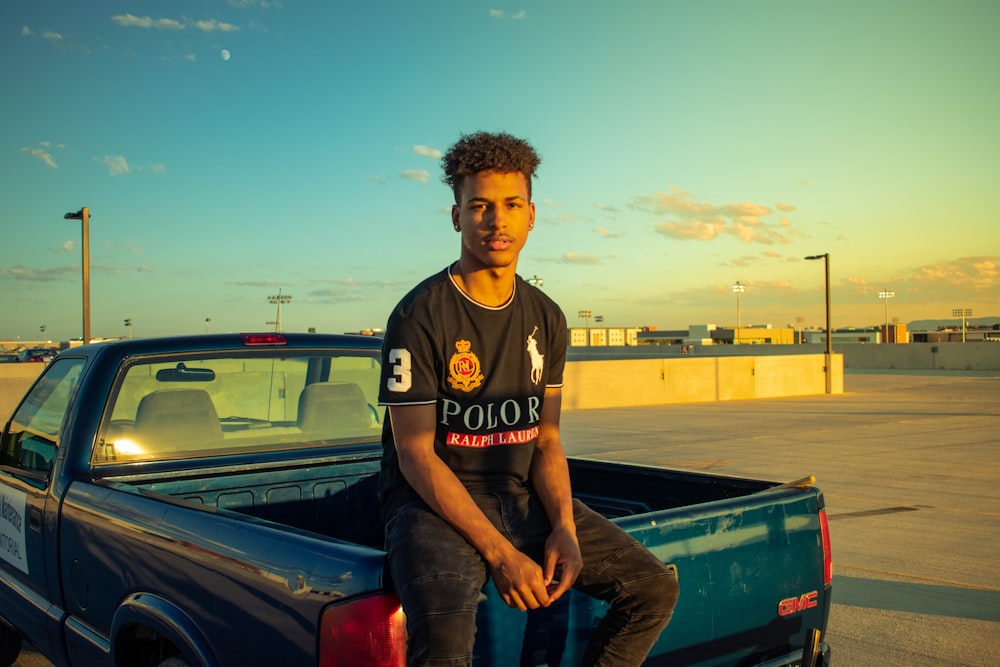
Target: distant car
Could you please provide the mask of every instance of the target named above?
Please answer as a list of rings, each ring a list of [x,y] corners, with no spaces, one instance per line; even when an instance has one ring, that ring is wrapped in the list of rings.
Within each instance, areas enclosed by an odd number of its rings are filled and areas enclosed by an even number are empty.
[[[14,353],[4,353],[0,355],[0,363],[14,363],[18,361],[18,355]]]
[[[48,348],[33,348],[22,350],[17,357],[17,361],[24,363],[46,363],[55,357],[56,351]]]

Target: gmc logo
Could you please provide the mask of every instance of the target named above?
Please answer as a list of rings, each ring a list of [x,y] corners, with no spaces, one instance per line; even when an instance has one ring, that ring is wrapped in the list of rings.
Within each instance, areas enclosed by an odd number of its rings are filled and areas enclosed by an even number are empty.
[[[818,595],[818,591],[813,591],[802,595],[797,598],[793,597],[784,599],[778,603],[778,615],[784,617],[798,613],[804,610],[816,607],[818,603],[817,599]]]

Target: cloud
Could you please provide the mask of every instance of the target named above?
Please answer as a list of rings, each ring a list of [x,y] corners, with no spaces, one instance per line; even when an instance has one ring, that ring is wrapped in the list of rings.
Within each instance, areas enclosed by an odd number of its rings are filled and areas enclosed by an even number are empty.
[[[30,282],[55,282],[79,278],[79,267],[66,266],[40,270],[33,269],[22,266],[15,266],[13,267],[4,267],[0,268],[0,280],[14,280]]]
[[[396,292],[409,287],[409,283],[387,280],[372,280],[364,281],[351,278],[329,279],[320,282],[331,286],[309,291],[307,295],[309,303],[325,303],[329,304],[363,302],[372,300],[374,294],[378,294],[385,290]]]
[[[496,9],[492,9],[488,11],[492,18],[499,19],[503,19],[508,18],[512,20],[521,20],[526,18],[526,10],[521,10],[508,16],[504,10]]]
[[[124,156],[119,155],[117,156],[105,155],[102,159],[94,158],[94,160],[107,167],[111,176],[130,174],[130,169]]]
[[[111,20],[122,27],[134,27],[144,29],[167,30],[185,30],[188,25],[197,30],[204,32],[236,32],[241,29],[233,24],[212,19],[202,20],[190,20],[186,23],[175,19],[165,18],[153,18],[149,16],[136,16],[129,13],[111,16]]]
[[[185,29],[184,24],[176,20],[172,19],[162,18],[154,19],[148,16],[139,17],[131,14],[113,15],[111,20],[123,27],[136,27],[146,29],[169,30],[181,30]]]
[[[400,172],[400,176],[405,179],[417,181],[425,184],[428,180],[430,175],[427,170],[405,170]]]
[[[221,22],[214,19],[208,20],[199,20],[192,23],[193,27],[204,32],[213,32],[217,31],[226,32],[236,32],[240,30],[238,26],[225,22]]]
[[[910,278],[916,285],[943,287],[941,286],[968,288],[984,291],[995,291],[1000,289],[1000,256],[981,256],[977,257],[964,257],[949,261],[921,266],[914,269]]]
[[[435,159],[439,159],[443,156],[440,150],[421,145],[414,145],[413,150],[418,155]]]
[[[778,243],[790,243],[791,235],[768,223],[763,219],[772,213],[772,208],[752,202],[739,202],[717,205],[704,202],[693,201],[690,194],[673,186],[667,193],[661,192],[651,196],[634,198],[631,207],[657,215],[674,219],[655,226],[655,232],[677,239],[710,241],[725,235],[735,236],[747,243],[756,243],[770,245]],[[787,229],[791,224],[784,218],[779,227]]]
[[[564,263],[582,265],[596,265],[600,263],[600,259],[597,257],[589,255],[585,255],[572,252],[567,252],[562,256],[561,261]]]
[[[558,215],[554,213],[547,213],[542,219],[545,223],[557,224],[570,223],[582,219],[573,213],[567,213],[562,215]]]
[[[278,1],[266,0],[228,0],[228,4],[232,7],[239,9],[249,9],[254,7],[258,7],[265,10],[274,8],[278,9],[282,8],[282,4]]]
[[[757,264],[762,261],[762,257],[755,255],[746,255],[723,263],[724,266],[727,266],[741,268],[745,268],[752,265]]]
[[[32,37],[39,36],[59,50],[64,52],[69,51],[75,51],[90,55],[90,50],[88,47],[77,44],[70,38],[68,38],[62,34],[54,31],[44,31],[39,35],[27,25],[23,25],[19,33],[24,37]]]
[[[793,205],[781,202],[779,202],[775,205],[777,209],[784,212],[788,212],[797,210],[797,207]]]
[[[54,160],[51,154],[41,148],[36,148],[22,147],[21,151],[40,160],[53,169],[58,169],[58,165]]]

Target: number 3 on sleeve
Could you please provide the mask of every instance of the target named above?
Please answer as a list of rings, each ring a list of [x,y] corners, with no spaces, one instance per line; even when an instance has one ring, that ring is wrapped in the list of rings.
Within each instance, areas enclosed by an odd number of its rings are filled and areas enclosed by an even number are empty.
[[[390,350],[388,360],[393,364],[392,368],[392,372],[387,381],[387,387],[390,391],[399,392],[405,392],[409,390],[412,385],[412,379],[411,356],[408,350],[403,348],[395,348]]]

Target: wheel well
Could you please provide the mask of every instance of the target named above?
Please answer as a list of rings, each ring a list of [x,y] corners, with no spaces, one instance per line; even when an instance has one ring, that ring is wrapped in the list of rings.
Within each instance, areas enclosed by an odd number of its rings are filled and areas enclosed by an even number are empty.
[[[156,667],[166,659],[181,653],[180,649],[165,637],[151,628],[138,624],[131,624],[121,628],[116,637],[113,653],[115,667]]]

